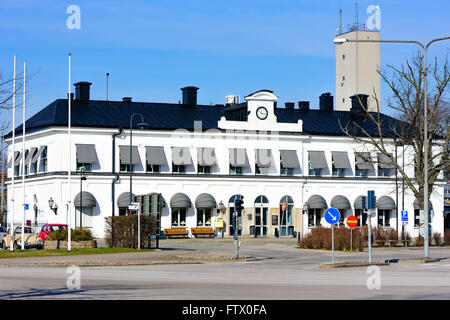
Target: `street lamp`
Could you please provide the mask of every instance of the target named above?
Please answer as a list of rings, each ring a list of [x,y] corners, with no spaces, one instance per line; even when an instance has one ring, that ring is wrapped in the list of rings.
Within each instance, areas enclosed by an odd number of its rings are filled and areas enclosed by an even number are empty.
[[[132,123],[134,116],[139,115],[141,118],[141,124],[140,122],[137,126],[137,128],[142,129],[146,129],[144,128],[148,127],[148,124],[144,123],[144,119],[142,115],[139,113],[133,113],[130,118],[130,165],[130,184],[129,201],[129,205],[131,205],[132,199],[132,153]]]
[[[335,38],[334,41],[335,44],[341,44],[347,42],[365,42],[388,43],[410,43],[419,45],[422,48],[424,57],[423,59],[424,71],[424,140],[424,202],[424,223],[425,227],[424,236],[424,254],[425,258],[429,258],[429,244],[428,237],[429,239],[428,228],[429,223],[428,214],[429,209],[428,200],[428,193],[429,195],[428,184],[428,127],[427,120],[428,116],[427,113],[428,109],[427,92],[427,51],[429,47],[432,43],[445,40],[449,40],[450,37],[444,37],[435,39],[429,42],[425,45],[417,41],[395,40],[352,40],[345,38]]]
[[[58,207],[54,200],[53,200],[51,196],[50,199],[48,201],[49,207],[50,207],[53,212],[54,210],[54,212],[56,216],[57,212]]]
[[[79,212],[80,216],[80,228],[82,228],[82,212],[83,208],[82,203],[83,196],[82,195],[82,181],[86,179],[84,166],[83,165],[80,169],[80,208]]]

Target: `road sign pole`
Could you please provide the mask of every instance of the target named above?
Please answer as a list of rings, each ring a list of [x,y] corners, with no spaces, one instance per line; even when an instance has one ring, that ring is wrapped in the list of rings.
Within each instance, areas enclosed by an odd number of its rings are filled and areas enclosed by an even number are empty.
[[[369,259],[369,263],[372,263],[372,251],[371,234],[371,212],[372,211],[368,212],[368,245]]]
[[[350,228],[351,232],[350,239],[350,251],[352,251],[352,228]]]
[[[334,224],[331,226],[332,230],[332,264],[334,264]]]

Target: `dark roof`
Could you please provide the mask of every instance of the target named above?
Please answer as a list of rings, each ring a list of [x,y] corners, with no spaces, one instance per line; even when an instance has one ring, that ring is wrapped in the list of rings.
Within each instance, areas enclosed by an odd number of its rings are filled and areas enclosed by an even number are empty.
[[[73,99],[72,108],[72,127],[122,128],[130,128],[130,116],[134,113],[141,113],[150,130],[172,130],[181,128],[194,131],[194,121],[202,121],[202,130],[213,129],[218,129],[217,123],[223,115],[230,120],[240,120],[245,121],[247,117],[246,102],[233,106],[213,105],[191,105],[160,103],[127,102],[119,101],[99,101],[93,100],[81,102]],[[275,108],[275,113],[279,122],[296,123],[299,119],[303,119],[303,133],[313,135],[344,136],[339,124],[344,127],[354,121],[361,125],[371,135],[377,136],[377,128],[371,121],[361,117],[357,117],[349,111],[324,111],[312,109],[305,111],[294,109]],[[29,133],[51,127],[67,127],[67,121],[68,99],[58,99],[26,121],[26,132]],[[391,130],[392,123],[401,123],[386,115],[382,115],[384,136],[394,136]],[[22,124],[16,128],[16,136],[20,136],[22,132]],[[141,120],[135,116],[133,124],[134,128]],[[12,136],[12,131],[5,137],[8,138]]]

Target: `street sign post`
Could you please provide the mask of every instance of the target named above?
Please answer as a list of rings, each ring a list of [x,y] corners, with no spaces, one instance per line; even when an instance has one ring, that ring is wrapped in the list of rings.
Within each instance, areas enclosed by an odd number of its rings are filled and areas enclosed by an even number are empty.
[[[376,200],[375,193],[372,189],[368,191],[367,202],[367,206],[365,209],[363,206],[363,210],[368,209],[369,213],[368,220],[368,243],[369,259],[369,263],[372,263],[372,244],[371,223],[372,215],[375,210],[376,204]]]
[[[401,218],[403,223],[407,224],[408,222],[408,211],[401,211]]]
[[[346,221],[347,225],[350,229],[351,230],[350,239],[350,251],[352,251],[352,232],[353,228],[357,226],[358,221],[356,216],[349,216]]]
[[[332,264],[334,264],[334,225],[339,222],[340,218],[340,213],[338,209],[334,208],[328,208],[324,214],[326,222],[330,224],[332,229]]]

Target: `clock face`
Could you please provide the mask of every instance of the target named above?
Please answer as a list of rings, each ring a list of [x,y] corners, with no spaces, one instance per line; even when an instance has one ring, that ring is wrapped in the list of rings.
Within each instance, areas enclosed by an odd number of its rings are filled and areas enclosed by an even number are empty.
[[[257,117],[261,120],[265,120],[267,118],[268,114],[268,110],[264,107],[259,107],[256,111],[256,113]]]

